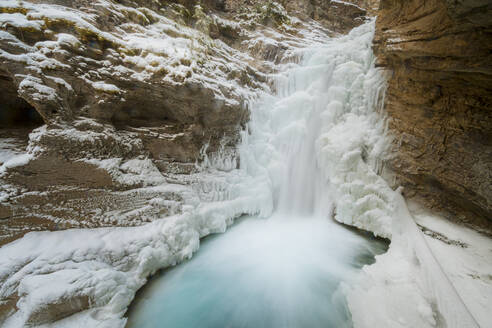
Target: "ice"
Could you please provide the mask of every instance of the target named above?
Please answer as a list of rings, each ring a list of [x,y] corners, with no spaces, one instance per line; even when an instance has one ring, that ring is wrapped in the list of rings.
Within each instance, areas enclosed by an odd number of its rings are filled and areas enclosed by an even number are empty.
[[[385,134],[384,117],[377,113],[385,87],[383,75],[375,68],[371,47],[373,35],[373,22],[355,29],[349,35],[309,47],[302,54],[300,64],[293,65],[276,79],[277,95],[263,98],[259,103],[251,105],[252,113],[249,127],[251,134],[240,148],[242,167],[252,175],[264,174],[264,180],[271,182],[269,187],[275,205],[282,211],[330,217],[334,213],[338,221],[356,226],[384,237],[391,237],[392,190],[377,173],[377,160],[384,156],[390,140]]]
[[[223,235],[208,238],[200,246],[200,250],[192,260],[159,274],[150,281],[132,305],[128,315],[128,328],[147,328],[158,327],[164,321],[167,328],[188,327],[298,328],[321,327],[352,327],[350,317],[343,294],[339,289],[339,281],[350,281],[356,277],[362,265],[373,262],[374,255],[385,251],[384,242],[370,240],[329,220],[313,217],[289,217],[277,215],[265,220],[253,217],[242,218]]]
[[[264,192],[261,181],[253,178],[238,170],[228,172],[209,167],[195,177],[207,184],[208,188],[192,190],[187,186],[169,184],[147,187],[149,191],[165,192],[178,192],[185,198],[181,214],[164,218],[143,226],[132,228],[109,228],[33,233],[29,233],[21,239],[0,248],[0,295],[2,299],[14,293],[20,297],[17,306],[19,310],[4,323],[4,327],[18,327],[24,325],[30,317],[61,301],[76,305],[78,299],[89,298],[91,309],[81,308],[77,311],[84,311],[48,326],[53,327],[72,327],[88,322],[93,326],[112,327],[123,326],[126,320],[123,316],[135,293],[146,281],[147,277],[158,269],[174,265],[190,257],[198,248],[200,238],[212,233],[224,232],[233,219],[245,213],[255,214],[267,209],[269,214],[270,195]],[[124,180],[136,174],[144,174],[147,179],[153,176],[148,174],[149,166],[145,161],[116,162],[102,161],[101,165],[108,165],[125,171]],[[210,200],[206,200],[211,193],[216,195]]]
[[[349,306],[356,327],[418,327],[486,327],[489,322],[485,319],[483,303],[471,300],[469,291],[463,289],[463,282],[454,275],[468,275],[473,271],[464,265],[443,267],[441,262],[453,262],[458,263],[467,257],[473,257],[472,266],[476,268],[481,256],[491,249],[492,245],[490,241],[483,243],[485,239],[475,235],[471,243],[486,245],[486,249],[475,253],[471,252],[465,256],[455,249],[449,248],[436,254],[429,245],[428,241],[417,226],[402,196],[395,194],[396,208],[393,223],[393,236],[389,251],[385,254],[378,256],[375,264],[365,268],[360,283],[350,287],[347,291]],[[484,290],[476,294],[488,300],[492,295],[492,289],[490,285]],[[476,288],[486,282],[482,279],[470,283]],[[455,227],[455,231],[462,235],[466,235],[466,228]],[[490,260],[485,263],[490,269]],[[439,221],[435,216],[430,219]]]

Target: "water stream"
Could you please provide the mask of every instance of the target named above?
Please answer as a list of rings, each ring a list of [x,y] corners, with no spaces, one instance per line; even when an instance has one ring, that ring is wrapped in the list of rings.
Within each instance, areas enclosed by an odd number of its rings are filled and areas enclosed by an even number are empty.
[[[385,236],[384,223],[389,204],[384,189],[377,174],[379,158],[386,144],[383,121],[376,111],[383,89],[383,81],[375,68],[371,49],[374,23],[369,22],[344,37],[326,40],[323,44],[316,43],[300,52],[301,63],[292,65],[276,78],[277,94],[265,96],[258,102],[251,105],[251,122],[240,147],[241,169],[260,179],[271,196],[272,210],[268,218],[249,217],[241,219],[225,234],[210,237],[203,241],[199,251],[191,260],[159,275],[139,294],[129,313],[128,327],[204,328],[231,327],[351,327],[351,321],[343,291],[344,284],[350,284],[363,265],[373,263],[375,255],[384,252],[387,246],[384,242],[356,232],[338,224],[332,219],[365,227],[372,225]]]

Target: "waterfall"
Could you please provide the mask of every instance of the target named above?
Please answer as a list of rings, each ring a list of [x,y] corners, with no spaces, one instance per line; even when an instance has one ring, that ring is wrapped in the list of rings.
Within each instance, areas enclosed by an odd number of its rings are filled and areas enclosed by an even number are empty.
[[[218,175],[202,188],[208,197],[202,196],[201,211],[193,217],[194,223],[207,232],[225,231],[225,218],[232,218],[234,213],[245,213],[270,219],[265,220],[252,217],[242,220],[223,235],[205,241],[194,259],[166,272],[147,293],[149,299],[136,305],[135,314],[131,315],[129,327],[156,327],[164,321],[168,327],[327,327],[434,327],[446,318],[453,318],[447,325],[454,327],[477,327],[473,318],[438,264],[406,208],[403,198],[380,177],[381,163],[390,141],[381,112],[385,85],[383,76],[375,67],[371,46],[374,33],[374,21],[369,21],[342,37],[313,42],[312,46],[298,50],[299,63],[289,63],[275,79],[276,94],[266,94],[251,105],[251,120],[239,146],[240,170],[232,170],[234,160],[207,160],[205,165]],[[373,263],[375,255],[384,252],[386,248],[381,241],[365,238],[332,222],[330,218],[371,231],[380,236],[393,237],[389,251],[377,259],[375,264],[361,270],[362,266]]]
[[[410,294],[420,303],[420,308],[417,312],[405,311],[406,320],[420,326],[433,322],[451,327],[478,327],[477,322],[445,273],[407,209],[403,197],[397,192],[393,191],[379,174],[381,170],[381,160],[387,152],[391,139],[387,134],[382,108],[384,103],[385,79],[376,67],[372,49],[375,23],[374,19],[351,31],[348,35],[318,43],[301,51],[299,64],[294,64],[276,79],[276,95],[262,99],[259,105],[252,106],[251,133],[243,144],[242,166],[253,174],[262,173],[270,185],[275,218],[296,217],[334,218],[338,221],[370,231],[379,236],[392,238],[392,245],[385,261],[393,262],[371,270],[381,270],[380,278],[385,283],[380,287],[383,295],[393,288],[400,288],[398,281],[389,283],[385,270],[407,265],[410,269],[397,279],[415,279],[406,295],[388,301],[387,307],[396,304],[402,308],[407,307]],[[373,315],[371,307],[363,305],[375,296],[368,294],[358,294],[356,314],[359,326],[369,326],[367,318]],[[368,288],[374,292],[375,286],[373,280]],[[387,318],[378,318],[377,324],[382,324]],[[399,312],[387,316],[404,316]],[[400,253],[405,260],[402,265]]]
[[[276,94],[266,94],[250,105],[251,120],[239,146],[240,170],[221,175],[221,183],[210,184],[212,199],[220,200],[213,209],[229,216],[238,209],[253,216],[236,223],[226,234],[208,239],[190,262],[181,265],[162,276],[147,294],[153,301],[137,304],[135,314],[130,316],[130,327],[154,327],[164,321],[170,327],[251,327],[258,328],[281,327],[351,327],[353,321],[340,283],[354,281],[363,265],[373,263],[375,255],[386,251],[385,242],[367,238],[332,222],[332,215],[342,222],[358,210],[360,216],[353,215],[354,222],[365,215],[370,219],[383,217],[368,213],[376,208],[385,213],[384,190],[378,189],[377,158],[385,149],[384,123],[374,106],[384,85],[375,67],[371,49],[374,25],[372,21],[339,38],[314,41],[310,47],[298,50],[298,63],[287,63],[275,79]],[[203,210],[197,222],[210,222],[212,210],[201,204]],[[366,204],[364,198],[381,199],[381,203]],[[349,208],[346,204],[352,199],[360,200],[360,204]],[[215,160],[206,161],[213,171]],[[234,199],[224,201],[225,194]],[[224,216],[216,215],[221,223]],[[234,187],[227,187],[230,180]]]
[[[385,133],[384,117],[379,113],[385,86],[383,75],[375,68],[371,46],[374,33],[374,21],[370,21],[339,38],[329,39],[299,51],[299,64],[293,64],[275,79],[276,94],[263,97],[259,102],[251,105],[251,121],[249,127],[249,134],[244,136],[241,148],[241,167],[253,175],[261,175],[268,181],[274,210],[284,215],[327,217],[333,215],[341,222],[371,230],[382,236],[390,237],[390,219],[392,191],[377,173],[380,168],[380,160],[390,142]]]

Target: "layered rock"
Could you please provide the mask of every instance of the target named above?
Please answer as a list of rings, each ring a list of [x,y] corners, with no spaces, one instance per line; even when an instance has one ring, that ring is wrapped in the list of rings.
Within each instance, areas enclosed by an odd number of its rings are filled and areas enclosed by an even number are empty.
[[[236,30],[237,26],[217,16],[207,17],[202,6],[188,7],[175,3],[138,2],[74,1],[62,7],[58,1],[30,2],[4,1],[0,4],[0,82],[4,92],[0,93],[1,112],[8,128],[14,128],[19,118],[40,125],[39,115],[46,125],[30,137],[27,159],[21,163],[4,165],[1,210],[3,234],[7,242],[30,230],[58,229],[68,227],[109,225],[100,216],[101,212],[114,210],[130,198],[117,196],[113,192],[165,182],[157,167],[166,172],[171,165],[174,173],[189,172],[205,143],[213,152],[224,139],[227,147],[234,144],[247,117],[247,110],[243,103],[252,94],[251,90],[264,88],[250,57],[229,47],[220,37],[230,38],[219,29]],[[40,113],[34,121],[25,118],[32,113]],[[211,38],[211,25],[220,31]],[[106,206],[101,209],[101,199],[105,199]],[[138,201],[127,207],[138,208]]]
[[[67,3],[53,0],[20,2],[8,0],[0,3],[0,97],[1,137],[13,142],[6,157],[0,156],[2,186],[0,190],[0,244],[11,241],[30,231],[121,225],[137,225],[181,211],[182,197],[177,193],[148,192],[142,188],[169,183],[192,185],[199,182],[200,162],[220,152],[229,156],[226,166],[237,165],[235,146],[248,118],[247,103],[259,93],[270,88],[267,77],[281,61],[295,60],[295,54],[290,50],[303,45],[307,39],[322,38],[328,33],[347,31],[363,21],[365,12],[354,4],[335,1],[317,4],[285,2],[287,9],[277,2],[251,1],[186,1],[91,1],[77,0]],[[166,202],[148,203],[157,196],[162,197]],[[27,139],[27,133],[40,126]],[[310,16],[324,24],[324,29]],[[21,137],[7,138],[12,133]]]
[[[319,22],[325,27],[333,31],[340,33],[346,33],[355,27],[363,23],[366,16],[366,9],[368,6],[365,1],[359,0],[342,1],[334,0],[327,1],[315,0],[313,1],[309,0],[291,1],[281,0],[277,2],[282,5],[289,13],[298,17],[304,20],[313,19]],[[260,8],[266,4],[265,13],[271,12],[274,15],[266,15],[264,23],[269,24],[281,22],[284,18],[276,12],[274,3],[257,0],[226,0],[224,5],[226,10],[240,12],[250,5]]]
[[[393,158],[387,165],[396,174],[396,183],[405,186],[405,196],[417,198],[431,208],[447,211],[449,218],[489,231],[492,227],[492,77],[492,19],[492,2],[485,0],[469,1],[423,0],[381,0],[378,16],[374,47],[380,65],[388,70],[389,83],[386,98],[386,110],[390,118],[390,128],[395,136]]]

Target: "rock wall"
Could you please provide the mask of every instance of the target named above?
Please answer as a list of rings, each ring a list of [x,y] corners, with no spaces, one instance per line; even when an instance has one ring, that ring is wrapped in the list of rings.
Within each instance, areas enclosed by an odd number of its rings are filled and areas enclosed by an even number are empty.
[[[175,175],[196,173],[196,162],[203,158],[205,145],[209,154],[225,148],[231,152],[249,115],[244,102],[258,91],[269,87],[267,74],[273,72],[277,63],[288,57],[289,42],[299,42],[311,23],[322,24],[328,33],[345,33],[362,22],[367,14],[378,16],[374,47],[380,66],[387,68],[389,80],[386,105],[394,140],[394,155],[386,167],[396,176],[395,183],[405,186],[407,196],[418,198],[430,207],[447,211],[452,218],[490,231],[492,188],[491,113],[491,3],[486,0],[460,2],[441,0],[424,1],[370,0],[331,1],[306,0],[298,1],[220,0],[194,1],[92,1],[74,0],[67,3],[53,0],[16,2],[8,0],[0,2],[0,137],[21,136],[14,152],[28,151],[32,158],[23,165],[6,168],[0,175],[0,239],[6,242],[17,238],[27,231],[122,224],[139,224],[175,210],[167,206],[154,208],[146,216],[139,212],[121,222],[115,219],[120,214],[147,206],[149,195],[142,195],[136,190],[143,186],[184,179]],[[165,199],[180,202],[180,195],[168,194]],[[34,127],[47,125],[32,134],[29,140],[25,137]]]
[[[366,11],[348,2],[284,1],[285,7],[274,1],[237,0],[113,1],[60,0],[24,1],[0,0],[0,196],[0,245],[11,241],[30,231],[122,225],[138,225],[168,215],[180,212],[184,201],[179,192],[158,192],[141,189],[168,183],[185,185],[194,190],[201,182],[199,165],[207,156],[211,158],[220,150],[229,156],[228,166],[237,164],[235,146],[248,118],[247,103],[260,92],[269,91],[268,74],[275,73],[276,65],[283,61],[295,60],[289,50],[302,45],[309,33],[334,34],[347,31],[363,22]],[[2,155],[4,144],[10,145],[6,157]],[[11,155],[20,155],[20,159],[9,161]],[[20,138],[9,138],[13,130]],[[162,196],[163,202],[151,201]]]
[[[388,163],[388,168],[396,175],[396,183],[405,186],[405,196],[417,198],[429,207],[447,212],[449,218],[490,232],[492,227],[492,21],[492,2],[488,0],[462,1],[436,0],[382,0],[379,7],[374,45],[379,65],[387,69],[389,81],[386,99],[386,109],[390,119],[390,128],[394,136],[394,156]]]
[[[12,240],[31,230],[53,230],[71,227],[90,227],[115,224],[114,220],[103,219],[103,213],[125,208],[120,214],[143,207],[147,196],[122,196],[114,193],[164,182],[165,178],[159,171],[176,174],[191,172],[204,144],[211,153],[221,147],[233,147],[248,116],[244,102],[253,91],[265,87],[254,59],[228,45],[240,40],[239,27],[216,15],[208,17],[205,12],[216,13],[214,4],[194,6],[190,3],[144,1],[90,1],[76,0],[67,2],[47,1],[1,1],[0,6],[0,88],[0,114],[4,128],[19,129],[19,119],[43,127],[30,134],[26,163],[4,165],[0,173],[2,184],[0,191],[0,243]],[[139,220],[143,213],[138,214],[122,225],[138,224],[147,220]],[[150,216],[169,214],[169,209],[161,207]],[[33,120],[26,119],[31,113],[37,113]],[[172,194],[169,200],[180,199]]]
[[[320,23],[325,27],[334,32],[341,33],[347,33],[353,28],[364,22],[367,13],[365,0],[338,1],[306,0],[291,1],[287,0],[280,0],[275,2],[283,6],[288,13],[305,21],[312,19]],[[263,6],[271,7],[273,2],[261,0],[224,0],[224,9],[227,11],[240,12],[251,6],[259,8]]]

